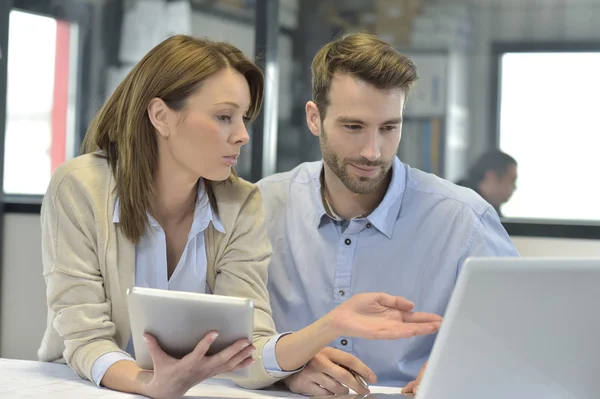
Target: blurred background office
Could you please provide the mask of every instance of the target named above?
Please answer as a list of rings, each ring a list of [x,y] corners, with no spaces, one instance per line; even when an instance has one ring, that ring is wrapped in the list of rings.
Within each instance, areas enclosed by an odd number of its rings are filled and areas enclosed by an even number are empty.
[[[421,78],[407,105],[399,156],[404,162],[452,181],[463,179],[482,154],[499,149],[514,158],[518,165],[514,195],[501,207],[506,227],[524,256],[600,256],[600,191],[598,187],[600,129],[598,92],[600,88],[600,0],[92,0],[1,0],[0,5],[0,180],[2,184],[0,291],[0,357],[34,358],[45,320],[44,287],[41,275],[39,217],[40,201],[55,167],[76,154],[91,118],[129,70],[151,47],[172,34],[181,33],[229,41],[262,65],[266,74],[266,96],[261,117],[251,126],[251,143],[243,152],[237,171],[251,181],[320,157],[319,143],[306,129],[304,105],[311,98],[310,63],[319,47],[346,32],[369,31],[380,35],[416,61]],[[32,304],[27,318],[15,303]]]

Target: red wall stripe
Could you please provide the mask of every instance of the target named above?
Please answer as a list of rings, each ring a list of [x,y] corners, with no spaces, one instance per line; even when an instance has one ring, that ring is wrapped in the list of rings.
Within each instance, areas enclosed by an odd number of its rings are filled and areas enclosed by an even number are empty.
[[[69,70],[70,54],[69,55],[70,39],[70,26],[68,22],[62,21],[57,21],[56,38],[56,51],[54,81],[54,85],[53,104],[51,116],[51,169],[52,173],[61,164],[66,161],[66,146],[67,122]]]

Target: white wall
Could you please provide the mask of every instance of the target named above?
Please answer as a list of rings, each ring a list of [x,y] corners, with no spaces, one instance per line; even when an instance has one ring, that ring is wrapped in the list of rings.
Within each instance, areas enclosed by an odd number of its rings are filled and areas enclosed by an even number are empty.
[[[6,214],[4,219],[2,269],[1,282],[0,315],[0,357],[35,360],[37,350],[46,324],[46,315],[45,284],[42,276],[40,215],[20,214]]]
[[[44,330],[46,316],[45,285],[42,277],[40,220],[38,215],[8,214],[5,217],[2,269],[2,284],[0,332],[0,357],[27,359],[32,360],[36,359],[36,352]],[[600,257],[600,240],[587,240],[514,237],[514,243],[522,256],[531,257]]]
[[[554,258],[558,257],[575,258],[600,258],[600,240],[569,239],[559,238],[535,237],[513,237],[513,242],[522,257],[550,257]]]
[[[593,41],[600,42],[600,2],[592,0],[581,0],[559,1],[555,0],[535,1],[502,1],[487,0],[475,8],[475,41],[472,58],[470,93],[471,128],[470,156],[472,161],[484,151],[490,136],[491,96],[492,79],[491,72],[492,65],[491,46],[493,42],[546,42]],[[557,78],[557,82],[568,82],[568,73],[564,76]]]

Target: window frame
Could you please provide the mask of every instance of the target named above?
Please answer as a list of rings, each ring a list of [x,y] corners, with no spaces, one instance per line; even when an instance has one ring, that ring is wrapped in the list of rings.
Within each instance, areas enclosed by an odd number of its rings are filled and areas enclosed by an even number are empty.
[[[0,18],[9,22],[10,11],[20,11],[39,15],[74,23],[78,25],[78,57],[76,65],[76,106],[74,118],[75,122],[74,130],[75,136],[72,140],[73,147],[66,152],[78,153],[85,133],[81,128],[85,125],[84,120],[87,104],[83,101],[89,88],[86,84],[88,84],[89,76],[87,72],[91,63],[89,58],[90,38],[90,20],[92,16],[92,6],[76,0],[64,0],[57,5],[42,1],[26,0],[9,0],[3,5],[5,9],[0,9]],[[0,147],[0,189],[3,188],[4,178],[4,169],[6,126],[7,117],[6,112],[7,79],[8,37],[9,23],[6,23],[6,31],[0,32],[0,46],[3,50],[3,58],[0,62]],[[0,194],[3,212],[39,213],[43,195],[17,194],[7,194],[1,189]]]
[[[596,41],[542,41],[538,42],[494,42],[491,46],[491,52],[490,107],[488,131],[490,135],[488,141],[490,148],[500,148],[500,117],[502,77],[501,62],[503,55],[510,53],[549,53],[568,52],[572,53],[583,52],[600,52],[600,42]],[[567,238],[592,239],[600,239],[600,221],[584,221],[576,220],[560,221],[549,219],[514,219],[506,218],[502,222],[510,236]]]

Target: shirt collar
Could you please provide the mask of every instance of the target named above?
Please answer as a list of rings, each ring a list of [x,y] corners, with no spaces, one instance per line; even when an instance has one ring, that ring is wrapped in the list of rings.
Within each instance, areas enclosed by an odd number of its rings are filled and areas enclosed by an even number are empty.
[[[392,166],[392,177],[384,198],[372,213],[365,217],[372,225],[389,238],[393,238],[392,237],[397,218],[400,210],[406,182],[406,171],[404,166],[396,156]],[[336,221],[341,221],[340,217],[336,215],[329,205],[327,200],[321,192],[323,168],[321,163],[321,168],[318,169],[319,176],[312,176],[316,182],[316,206],[317,210],[315,222],[318,228],[328,219]]]
[[[194,211],[194,219],[190,233],[191,234],[196,233],[196,234],[205,229],[211,221],[216,230],[224,234],[225,230],[219,217],[213,210],[206,193],[204,179],[199,179],[197,198]],[[115,206],[113,212],[113,223],[120,223],[120,202],[118,196],[115,201]],[[151,226],[155,227],[159,227],[159,226],[155,219],[148,213],[148,218]]]

